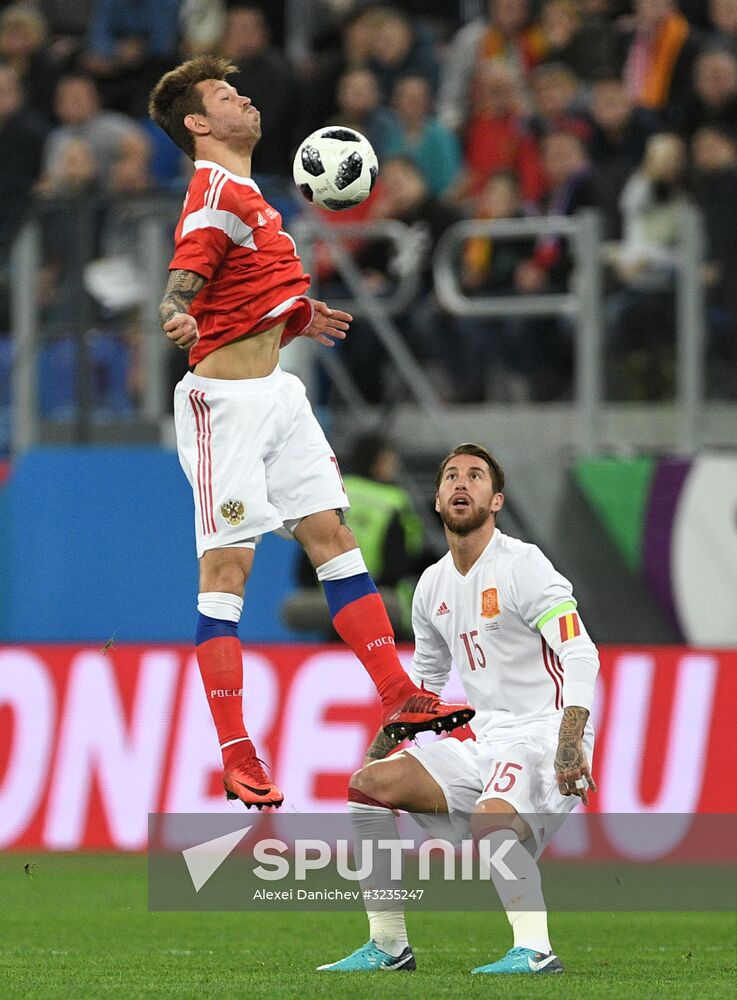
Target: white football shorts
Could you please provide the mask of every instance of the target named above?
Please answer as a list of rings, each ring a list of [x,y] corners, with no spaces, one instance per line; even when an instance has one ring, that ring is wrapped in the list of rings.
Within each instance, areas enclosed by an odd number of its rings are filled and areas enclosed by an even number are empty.
[[[207,379],[188,372],[174,390],[174,409],[178,457],[194,493],[197,555],[199,559],[206,550],[257,541],[262,534],[285,527],[290,531],[305,516],[325,510],[349,508],[349,503],[334,454],[312,411],[302,381],[277,367],[268,377],[239,380]]]
[[[500,739],[469,740],[461,741],[450,737],[404,751],[414,757],[440,786],[444,793],[450,815],[418,819],[422,826],[431,829],[434,835],[455,839],[469,836],[467,818],[473,811],[476,805],[486,799],[498,798],[510,803],[528,822],[534,835],[534,844],[529,847],[536,858],[540,856],[569,813],[580,801],[579,796],[563,796],[558,789],[554,767],[558,735],[526,734],[522,730],[514,736]],[[583,742],[589,765],[593,766],[594,732],[589,726],[585,731]]]

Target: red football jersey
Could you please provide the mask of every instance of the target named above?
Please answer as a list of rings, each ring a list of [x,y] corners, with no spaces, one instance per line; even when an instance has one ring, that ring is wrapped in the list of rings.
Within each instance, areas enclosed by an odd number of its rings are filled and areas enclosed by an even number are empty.
[[[238,176],[211,161],[195,161],[196,170],[189,185],[181,216],[175,232],[175,252],[168,269],[192,271],[207,279],[207,284],[197,295],[189,310],[198,323],[199,339],[190,352],[189,359],[192,367],[214,350],[243,336],[256,334],[285,321],[286,325],[281,342],[281,347],[305,330],[312,320],[313,308],[305,293],[309,286],[309,275],[305,274],[292,237],[283,230],[281,215],[265,201],[253,179]]]

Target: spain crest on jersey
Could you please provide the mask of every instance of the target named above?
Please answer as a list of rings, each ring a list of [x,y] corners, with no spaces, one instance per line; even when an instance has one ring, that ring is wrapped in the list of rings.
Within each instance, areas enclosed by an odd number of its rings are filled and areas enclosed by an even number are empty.
[[[500,614],[500,610],[498,599],[498,592],[496,588],[489,588],[482,591],[481,598],[481,617],[492,619]]]

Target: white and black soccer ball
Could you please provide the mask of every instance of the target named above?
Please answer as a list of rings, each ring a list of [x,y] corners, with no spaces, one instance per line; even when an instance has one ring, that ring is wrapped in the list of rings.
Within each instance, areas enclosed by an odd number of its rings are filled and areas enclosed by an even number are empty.
[[[378,159],[369,141],[361,133],[345,126],[326,126],[312,133],[299,146],[293,164],[293,176],[296,185],[306,199],[319,207],[333,211],[348,209],[362,203],[372,191],[378,174]]]

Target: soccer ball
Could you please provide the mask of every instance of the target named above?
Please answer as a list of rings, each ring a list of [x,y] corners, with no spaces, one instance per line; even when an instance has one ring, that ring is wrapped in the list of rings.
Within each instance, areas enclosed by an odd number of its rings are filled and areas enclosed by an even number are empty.
[[[372,191],[378,174],[378,160],[370,143],[361,133],[344,126],[327,126],[312,133],[299,146],[293,164],[293,176],[296,185],[307,200],[323,208],[333,211],[338,211],[353,207],[364,201]]]

